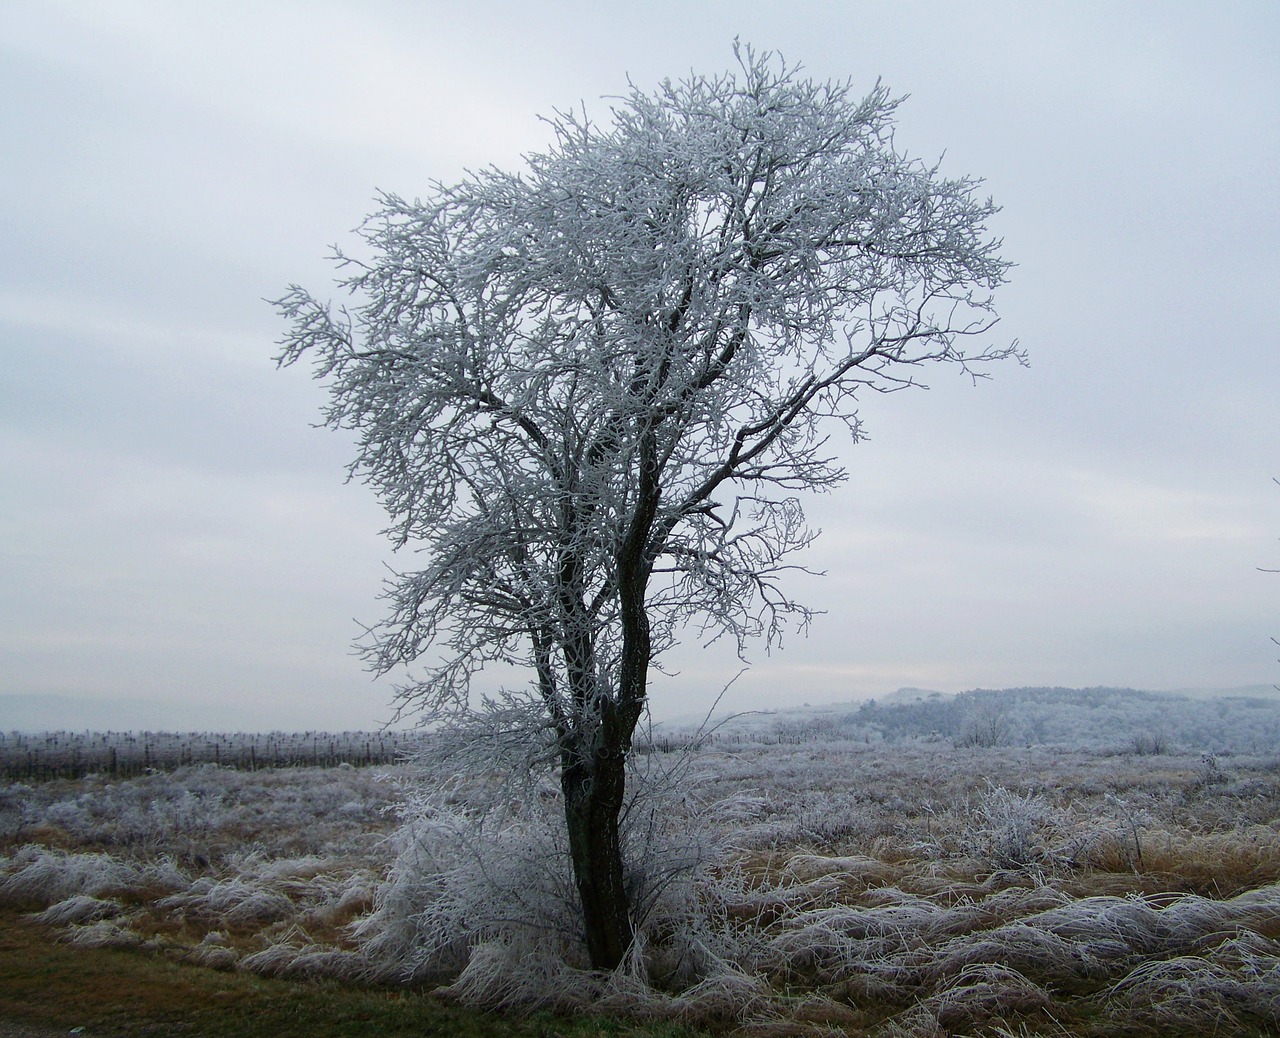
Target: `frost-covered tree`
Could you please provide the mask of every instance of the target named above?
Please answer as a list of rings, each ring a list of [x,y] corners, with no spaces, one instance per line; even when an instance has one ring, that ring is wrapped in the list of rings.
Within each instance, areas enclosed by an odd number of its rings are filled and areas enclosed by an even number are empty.
[[[860,98],[846,84],[813,82],[774,56],[741,48],[737,74],[666,82],[652,95],[633,88],[602,124],[570,111],[548,120],[555,141],[516,172],[487,169],[411,202],[387,193],[362,229],[369,259],[338,255],[354,304],[336,311],[296,286],[276,305],[292,323],[279,360],[288,365],[309,354],[331,394],[326,421],[359,437],[351,475],[372,485],[391,518],[388,535],[422,562],[388,582],[389,614],[362,647],[377,672],[416,662],[422,678],[399,692],[402,706],[463,727],[487,710],[498,727],[544,747],[558,774],[588,954],[597,968],[618,966],[634,933],[618,833],[628,754],[645,706],[651,665],[688,630],[745,644],[810,617],[779,583],[790,556],[813,540],[796,493],[832,488],[845,478],[828,440],[832,425],[858,438],[857,393],[910,387],[927,361],[950,362],[969,369],[1019,352],[982,341],[995,319],[990,296],[1008,271],[985,224],[996,210],[974,179],[951,179],[895,148],[892,117],[899,102],[880,86]],[[528,666],[530,685],[477,705],[471,693],[475,672],[494,661]]]

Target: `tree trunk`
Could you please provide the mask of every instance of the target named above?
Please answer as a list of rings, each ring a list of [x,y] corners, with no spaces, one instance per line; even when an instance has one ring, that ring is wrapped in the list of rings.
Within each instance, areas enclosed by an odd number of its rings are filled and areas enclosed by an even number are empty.
[[[588,952],[593,969],[610,970],[618,968],[633,941],[629,899],[625,886],[618,823],[625,789],[625,752],[606,746],[585,760],[581,758],[561,770],[570,855],[582,909]]]

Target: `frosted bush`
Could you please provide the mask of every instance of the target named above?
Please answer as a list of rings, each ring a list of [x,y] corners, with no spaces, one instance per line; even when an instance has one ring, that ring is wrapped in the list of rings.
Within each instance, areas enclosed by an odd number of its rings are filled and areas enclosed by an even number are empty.
[[[679,937],[680,932],[692,933],[696,925],[705,923],[701,893],[709,866],[720,862],[758,813],[757,798],[738,793],[714,798],[701,792],[705,776],[694,768],[703,764],[693,755],[680,755],[665,761],[643,760],[633,767],[629,778],[628,801],[621,815],[623,851],[627,862],[631,904],[642,939],[652,941],[657,936]]]
[[[1053,841],[1060,833],[1058,814],[1042,796],[1037,794],[1018,794],[1002,787],[994,787],[981,797],[974,815],[974,829],[969,833],[967,842],[971,853],[997,868],[1010,869],[1027,869],[1048,862]]]
[[[403,809],[404,824],[393,840],[394,861],[371,914],[354,925],[373,970],[409,978],[453,979],[452,994],[485,1005],[508,1005],[521,1000],[564,1004],[571,986],[560,974],[587,967],[576,889],[573,884],[558,789],[550,780],[513,786],[456,774],[447,782],[432,781],[430,792],[408,792]],[[700,886],[707,865],[719,855],[731,826],[719,820],[718,811],[740,823],[752,808],[736,799],[706,803],[690,792],[685,758],[659,761],[649,754],[631,772],[627,803],[620,818],[633,922],[645,953],[644,970],[695,984],[716,956],[714,930]]]
[[[1206,753],[1200,756],[1196,779],[1196,785],[1202,792],[1207,792],[1216,787],[1226,786],[1230,779],[1222,767],[1218,755]]]
[[[393,839],[394,860],[387,880],[377,894],[374,913],[358,923],[354,932],[365,941],[365,950],[372,960],[406,977],[451,977],[465,966],[471,947],[513,931],[525,931],[557,943],[565,954],[576,938],[566,849],[559,844],[557,828],[544,824],[546,811],[537,802],[518,812],[475,814],[449,807],[437,793],[414,796],[404,807],[406,822]]]

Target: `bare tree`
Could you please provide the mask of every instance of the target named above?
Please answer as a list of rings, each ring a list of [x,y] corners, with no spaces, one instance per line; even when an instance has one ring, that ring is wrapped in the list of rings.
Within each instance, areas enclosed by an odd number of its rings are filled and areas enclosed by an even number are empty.
[[[1006,746],[1010,741],[1013,728],[1012,712],[1007,697],[997,692],[974,692],[965,697],[965,715],[956,746],[992,748]]]
[[[417,660],[423,679],[399,691],[401,707],[465,727],[487,710],[487,725],[546,748],[546,763],[557,768],[589,959],[598,969],[618,966],[633,935],[618,827],[628,752],[645,706],[650,666],[691,626],[702,637],[773,640],[788,621],[803,625],[811,614],[778,583],[790,555],[813,540],[795,492],[832,488],[846,478],[827,444],[830,424],[859,437],[856,393],[913,386],[917,367],[932,361],[974,366],[1020,354],[1015,346],[962,346],[994,324],[991,294],[1008,272],[985,225],[996,209],[973,179],[952,179],[894,149],[892,116],[899,102],[880,85],[860,100],[846,84],[812,82],[774,56],[740,48],[737,74],[664,83],[653,95],[632,88],[602,125],[569,111],[549,120],[555,143],[515,174],[490,168],[412,202],[387,193],[362,229],[372,260],[337,255],[355,305],[335,311],[296,286],[275,305],[292,322],[279,361],[288,365],[309,354],[331,393],[326,423],[359,435],[351,476],[371,484],[391,517],[390,540],[421,553],[422,567],[388,581],[389,614],[362,646],[370,666],[380,672]],[[476,706],[469,693],[476,670],[496,660],[530,667],[530,686]]]

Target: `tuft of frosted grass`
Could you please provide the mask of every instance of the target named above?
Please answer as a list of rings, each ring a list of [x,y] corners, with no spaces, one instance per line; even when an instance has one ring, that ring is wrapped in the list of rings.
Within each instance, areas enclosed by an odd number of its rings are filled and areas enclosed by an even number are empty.
[[[750,975],[721,960],[697,982],[675,993],[657,989],[648,982],[643,937],[625,963],[610,975],[568,965],[552,943],[509,937],[476,944],[465,968],[453,983],[437,992],[470,1004],[498,1010],[535,1007],[564,1011],[589,1011],[690,1023],[715,1019],[742,1021],[776,1014],[777,1007],[770,986],[762,977]]]
[[[687,1023],[700,1022],[709,1019],[735,1020],[743,1022],[756,1018],[777,1015],[777,1008],[770,985],[761,977],[748,974],[726,965],[705,976],[697,983],[677,994],[658,999],[648,994],[648,1014]],[[644,1012],[645,1002],[622,1006],[633,1012]]]
[[[372,869],[357,868],[343,878],[333,878],[328,882],[311,886],[315,902],[307,913],[307,919],[322,924],[344,926],[354,918],[368,912],[374,904],[381,879]]]
[[[201,877],[190,884],[186,890],[158,899],[154,906],[160,910],[178,912],[186,919],[223,924],[243,928],[290,920],[302,915],[323,922],[368,904],[371,897],[372,875],[368,870],[357,870],[345,877],[334,867],[339,864],[313,855],[272,860],[251,854],[234,863],[234,873],[221,878]]]
[[[929,1012],[945,1030],[950,1031],[994,1018],[1006,1018],[1049,1009],[1051,1002],[1048,993],[1017,970],[1001,963],[976,963],[964,968],[952,983],[928,996],[922,1003],[922,1008]]]
[[[259,951],[242,957],[237,963],[242,970],[268,976],[281,976],[286,974],[301,953],[299,948],[286,942],[274,943]]]
[[[1103,936],[1085,940],[1071,940],[1043,929],[1024,919],[1014,921],[994,929],[953,939],[930,953],[920,966],[921,975],[935,980],[958,974],[971,967],[1000,963],[1051,982],[1108,979],[1130,958],[1131,948],[1122,941]]]
[[[541,1007],[565,1009],[590,1005],[597,1001],[601,991],[601,979],[590,971],[568,965],[558,942],[537,939],[525,934],[479,941],[470,948],[467,962],[453,983],[438,990],[440,994],[457,998],[465,1003],[495,1009],[508,1009],[518,1007]]]
[[[238,876],[221,880],[205,878],[196,880],[187,891],[162,898],[156,902],[156,907],[165,910],[176,910],[196,918],[236,926],[267,923],[288,918],[296,912],[294,902],[284,894]]]
[[[784,878],[808,881],[836,878],[842,887],[857,885],[868,886],[881,885],[892,881],[898,870],[891,865],[878,859],[864,855],[825,856],[813,854],[798,854],[788,859],[783,871]]]
[[[1234,1010],[1240,1002],[1252,1002],[1247,996],[1248,981],[1241,981],[1231,972],[1200,956],[1180,956],[1174,958],[1148,961],[1141,964],[1106,993],[1112,1014],[1137,1019],[1158,1026],[1183,1028],[1189,1025],[1212,1032],[1222,1028],[1239,1029],[1240,1023]]]
[[[352,981],[370,978],[369,962],[363,955],[348,950],[311,944],[293,945],[287,939],[271,944],[263,950],[241,957],[234,964],[241,970],[267,976],[311,979],[326,978]]]
[[[116,899],[102,899],[82,894],[77,894],[51,905],[43,911],[34,915],[34,920],[45,925],[58,926],[92,923],[104,918],[119,915],[124,908]]]
[[[1259,1017],[1274,1027],[1280,1024],[1280,942],[1250,931],[1241,931],[1200,954],[1187,954],[1142,962],[1103,993],[1111,1013],[1159,1026],[1184,1027],[1189,1024],[1208,1029],[1239,1026],[1240,1013]]]
[[[185,949],[184,959],[198,965],[213,969],[226,970],[234,968],[240,958],[240,953],[228,945],[226,934],[217,930],[207,932],[198,944]]]
[[[170,859],[138,864],[124,861],[105,853],[68,852],[31,845],[20,849],[8,863],[7,874],[0,878],[0,901],[19,904],[32,902],[51,905],[78,894],[96,897],[107,895],[116,896],[185,888],[189,881]]]
[[[202,943],[191,948],[187,954],[188,961],[207,968],[219,970],[229,970],[235,968],[240,958],[239,953],[233,948],[208,944]]]
[[[946,947],[948,939],[983,931],[1011,917],[1067,902],[1066,896],[1047,888],[1015,888],[978,900],[961,900],[951,905],[890,887],[867,892],[870,905],[838,904],[796,911],[774,923],[768,951],[770,969],[781,970],[799,965],[821,969],[837,977],[867,961],[923,962],[916,953]]]
[[[144,944],[145,937],[119,920],[103,919],[93,923],[81,925],[72,925],[63,931],[62,940],[81,947],[96,948],[132,948]]]

